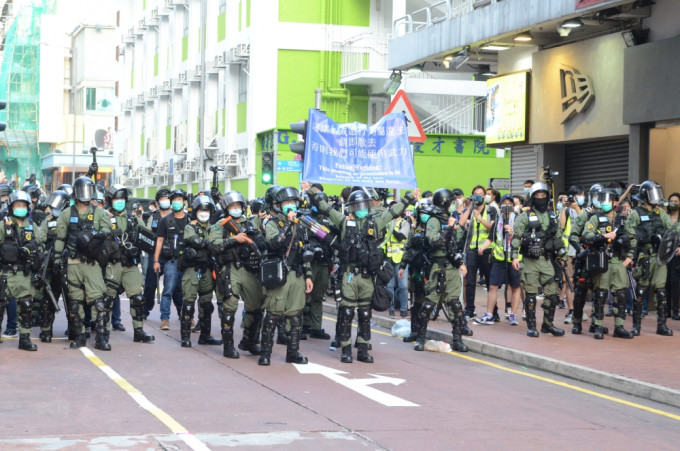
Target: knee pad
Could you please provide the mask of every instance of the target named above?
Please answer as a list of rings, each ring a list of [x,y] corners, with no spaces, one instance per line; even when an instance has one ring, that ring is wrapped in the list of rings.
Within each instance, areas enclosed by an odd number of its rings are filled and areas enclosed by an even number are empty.
[[[106,311],[105,303],[103,299],[98,299],[94,301],[93,305],[95,309],[98,313],[102,313]]]
[[[654,291],[656,291],[655,295],[657,299],[662,298],[667,298],[667,294],[665,288],[659,288]]]
[[[366,320],[371,318],[371,307],[369,306],[359,306],[357,309],[357,315],[359,320]]]
[[[139,295],[132,296],[130,299],[130,303],[131,307],[140,308],[138,307],[143,307],[144,303],[144,299],[142,294],[137,294]]]
[[[429,301],[425,301],[422,305],[419,311],[423,314],[422,315],[428,318],[432,312],[435,306],[433,302]]]

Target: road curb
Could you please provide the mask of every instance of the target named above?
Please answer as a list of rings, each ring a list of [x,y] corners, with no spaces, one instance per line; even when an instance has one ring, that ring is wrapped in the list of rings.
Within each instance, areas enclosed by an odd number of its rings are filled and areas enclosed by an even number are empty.
[[[463,341],[468,347],[470,351],[482,355],[500,359],[523,366],[537,369],[595,385],[675,407],[680,409],[680,391],[659,385],[593,369],[586,367],[515,349],[482,341],[477,339],[463,337]],[[427,338],[451,343],[452,334],[438,330],[428,329]],[[397,320],[373,315],[373,324],[389,330]],[[324,313],[337,314],[336,305],[324,303],[323,309]]]

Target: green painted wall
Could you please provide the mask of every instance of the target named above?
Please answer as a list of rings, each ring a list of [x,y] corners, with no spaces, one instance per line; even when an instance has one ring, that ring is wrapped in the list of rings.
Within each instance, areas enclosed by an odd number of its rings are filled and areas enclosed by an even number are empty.
[[[246,132],[247,124],[247,102],[241,102],[237,104],[237,120],[236,129],[237,133]]]
[[[242,1],[239,2],[238,15],[238,31],[242,31]]]
[[[222,135],[223,137],[226,136],[226,108],[222,108],[221,112],[222,118],[221,116],[222,128]]]
[[[187,36],[183,36],[182,39],[182,61],[186,61],[188,58],[188,47],[189,37]]]
[[[139,188],[135,189],[135,197],[142,198],[144,198],[144,193],[145,189],[143,188]]]
[[[156,193],[158,189],[159,188],[155,186],[151,186],[147,188],[147,198],[151,199],[155,198]]]
[[[171,124],[166,126],[165,135],[165,149],[170,149],[172,145],[172,128]]]
[[[130,76],[130,88],[133,89],[134,87],[134,69],[131,69]]]
[[[143,134],[141,134],[140,139],[140,154],[143,155],[145,154],[145,145],[146,147],[145,135]]]
[[[232,179],[231,182],[231,190],[239,191],[240,192],[247,198],[248,190],[248,179],[238,179],[236,180]],[[262,194],[263,196],[264,192],[264,190]]]
[[[190,192],[195,195],[196,194],[198,193],[199,189],[199,183],[194,183],[191,185],[191,189]]]
[[[226,12],[222,13],[217,16],[217,42],[221,42],[225,40],[226,38]]]
[[[251,0],[246,0],[246,28],[249,28],[250,26],[251,12]]]
[[[370,23],[370,0],[279,0],[279,22],[312,23],[367,27]]]
[[[154,76],[158,76],[159,70],[159,56],[160,55],[156,54],[154,56]]]

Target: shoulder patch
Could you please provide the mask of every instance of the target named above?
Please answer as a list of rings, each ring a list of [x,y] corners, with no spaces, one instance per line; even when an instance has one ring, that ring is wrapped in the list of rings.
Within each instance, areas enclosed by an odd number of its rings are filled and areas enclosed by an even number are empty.
[[[283,227],[284,225],[285,224],[281,221],[278,222],[278,223],[280,227]]]
[[[90,221],[93,221],[94,219],[94,215],[91,213],[87,215],[87,219]]]
[[[589,223],[587,226],[588,229],[593,229],[594,227],[593,225]]]

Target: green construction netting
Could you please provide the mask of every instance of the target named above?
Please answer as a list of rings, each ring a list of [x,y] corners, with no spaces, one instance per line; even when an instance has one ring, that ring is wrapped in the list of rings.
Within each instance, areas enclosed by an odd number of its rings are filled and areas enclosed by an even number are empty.
[[[7,123],[6,131],[0,133],[0,168],[8,181],[16,180],[20,187],[23,179],[34,173],[41,180],[41,156],[49,151],[49,146],[38,143],[38,119],[40,75],[40,31],[41,15],[55,13],[55,0],[34,0],[27,2],[22,2],[23,6],[15,4],[13,13],[7,17],[10,21],[4,39],[2,61],[0,69],[0,99],[7,100],[7,108],[0,111],[0,120]]]

